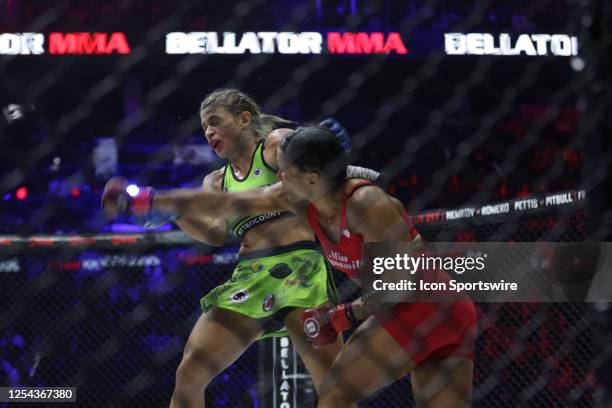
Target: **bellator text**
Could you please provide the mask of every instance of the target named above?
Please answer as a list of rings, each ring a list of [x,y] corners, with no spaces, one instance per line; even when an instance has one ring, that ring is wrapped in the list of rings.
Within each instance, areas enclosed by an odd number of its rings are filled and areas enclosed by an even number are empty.
[[[544,56],[548,55],[559,56],[573,56],[578,55],[578,41],[576,36],[572,36],[565,34],[521,34],[514,40],[510,34],[503,33],[496,36],[489,33],[445,33],[445,52],[449,55],[491,55],[514,56],[518,55],[537,56]]]

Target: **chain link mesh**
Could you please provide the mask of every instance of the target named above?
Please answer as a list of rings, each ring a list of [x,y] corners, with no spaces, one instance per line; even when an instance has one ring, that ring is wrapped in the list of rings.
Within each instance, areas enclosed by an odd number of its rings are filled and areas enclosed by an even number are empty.
[[[78,387],[79,403],[85,406],[163,406],[168,400],[174,384],[174,375],[187,334],[200,313],[195,306],[200,295],[226,279],[232,271],[233,253],[206,254],[197,249],[186,247],[157,248],[153,245],[136,250],[103,250],[93,247],[84,252],[39,250],[35,253],[11,256],[19,270],[1,275],[6,295],[2,300],[0,322],[5,329],[2,339],[3,361],[2,384],[44,386],[71,384]],[[595,389],[593,360],[597,357],[592,326],[595,316],[587,304],[486,303],[478,305],[479,335],[476,348],[474,384],[474,406],[485,407],[544,406],[593,406]],[[435,223],[420,226],[426,240],[487,241],[512,227],[515,231],[505,239],[516,241],[536,241],[550,233],[562,217],[544,214],[537,216],[523,216],[519,222],[472,225],[469,220],[436,228]],[[238,361],[216,378],[206,391],[209,406],[256,406],[258,353],[266,353],[265,349],[252,346]],[[408,378],[404,378],[364,402],[359,406],[394,407],[413,405]],[[584,239],[582,209],[571,213],[559,240],[579,241]],[[345,299],[354,294],[342,274],[335,274]]]
[[[419,230],[428,241],[576,241],[609,239],[612,220],[608,176],[612,162],[611,134],[612,6],[604,0],[529,2],[412,0],[407,2],[346,0],[293,2],[284,0],[206,1],[40,1],[0,0],[0,141],[1,234],[69,233],[82,234],[133,230],[134,225],[108,224],[99,211],[100,191],[107,177],[117,172],[143,184],[170,188],[199,185],[203,175],[222,165],[202,140],[197,107],[206,92],[227,85],[253,93],[266,111],[300,122],[334,116],[352,133],[352,162],[384,171],[390,193],[398,197],[412,214],[432,215],[431,208],[450,208],[582,188],[589,193],[585,208],[442,222],[418,222]],[[0,284],[5,294],[0,301],[0,385],[75,385],[82,406],[166,406],[186,337],[199,314],[196,299],[229,276],[235,259],[231,253],[169,240],[147,241],[136,249],[113,241],[76,248],[53,237],[13,247],[16,235],[0,237]],[[611,406],[610,305],[562,304],[478,304],[479,332],[474,380],[474,406]],[[167,33],[174,32],[397,32],[404,41],[409,54],[313,55],[248,54],[240,55],[168,55],[163,51]],[[444,33],[570,33],[578,37],[579,53],[571,57],[447,55],[443,52]],[[264,349],[253,346],[206,389],[209,406],[256,406],[261,386],[257,368]],[[124,32],[130,51],[124,55],[50,55],[50,34],[54,32]],[[366,400],[361,406],[392,407],[414,405],[407,377]],[[20,55],[13,34],[39,33],[45,37],[45,55]],[[116,157],[109,170],[95,158],[109,146]],[[346,299],[355,296],[354,290],[339,273],[336,278]],[[22,42],[20,50],[34,49],[32,43]]]

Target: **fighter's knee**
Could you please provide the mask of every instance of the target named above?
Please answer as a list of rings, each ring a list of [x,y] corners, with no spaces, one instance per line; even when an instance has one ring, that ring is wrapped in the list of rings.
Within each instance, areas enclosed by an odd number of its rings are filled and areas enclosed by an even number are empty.
[[[213,362],[206,353],[190,351],[185,353],[181,362],[176,371],[176,384],[177,388],[201,389],[203,390],[210,382],[214,376],[215,371]]]
[[[358,401],[357,396],[350,393],[337,388],[334,388],[329,390],[324,394],[320,396],[319,401],[317,408],[328,408],[351,407],[355,406]]]
[[[346,385],[343,386],[342,382],[330,382],[328,376],[321,386],[321,390],[318,407],[320,408],[325,407],[349,407],[356,406],[357,402],[361,399],[359,391],[352,388]]]

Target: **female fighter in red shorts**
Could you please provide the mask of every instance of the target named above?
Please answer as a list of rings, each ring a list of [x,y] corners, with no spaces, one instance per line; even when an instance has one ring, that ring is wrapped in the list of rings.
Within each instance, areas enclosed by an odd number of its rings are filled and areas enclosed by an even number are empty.
[[[469,406],[472,392],[473,350],[476,333],[476,313],[473,303],[468,300],[443,305],[435,302],[403,302],[390,305],[359,299],[354,302],[308,310],[304,315],[305,329],[315,345],[322,346],[335,340],[338,333],[360,323],[333,363],[321,387],[319,407],[348,407],[410,372],[414,397],[419,406],[452,408]],[[321,127],[298,128],[286,136],[279,147],[278,160],[281,183],[258,191],[230,194],[177,190],[157,193],[151,205],[156,208],[183,214],[193,212],[221,215],[247,212],[288,210],[305,217],[322,244],[326,256],[332,265],[354,278],[361,267],[364,242],[417,242],[420,238],[399,201],[365,180],[345,179],[342,162],[343,151],[333,134]]]

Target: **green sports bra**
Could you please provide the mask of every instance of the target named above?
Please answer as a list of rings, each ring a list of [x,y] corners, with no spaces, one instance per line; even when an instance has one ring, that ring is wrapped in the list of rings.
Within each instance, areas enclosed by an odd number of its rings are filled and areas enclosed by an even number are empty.
[[[237,178],[232,167],[229,163],[225,165],[222,186],[222,190],[229,192],[238,192],[268,186],[278,182],[276,171],[267,164],[263,156],[264,147],[264,141],[258,143],[253,155],[251,162],[251,166],[245,178],[241,179]],[[228,221],[231,231],[237,236],[242,239],[246,232],[255,227],[262,224],[290,214],[286,212],[274,212],[274,213],[250,215],[241,217],[229,218]]]

